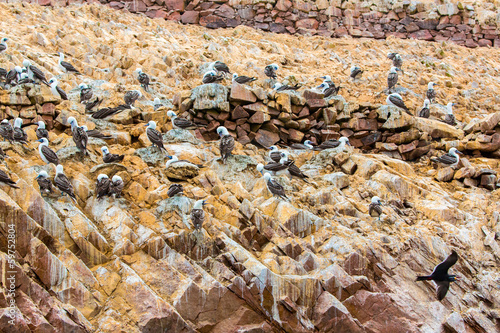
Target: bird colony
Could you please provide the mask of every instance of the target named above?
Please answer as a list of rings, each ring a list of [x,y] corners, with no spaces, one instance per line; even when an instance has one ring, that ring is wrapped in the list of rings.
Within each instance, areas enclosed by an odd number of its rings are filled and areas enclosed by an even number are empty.
[[[499,191],[500,113],[496,110],[495,93],[486,83],[496,82],[498,52],[466,49],[451,45],[399,40],[375,41],[278,36],[242,27],[233,30],[211,31],[142,17],[96,5],[49,9],[27,4],[0,4],[3,28],[12,23],[20,29],[4,29],[0,49],[0,107],[1,113],[0,230],[4,239],[15,229],[15,255],[7,256],[7,241],[0,242],[2,268],[9,264],[16,281],[13,311],[8,310],[9,296],[1,296],[0,329],[4,332],[496,332],[499,324],[500,288],[500,210]],[[464,57],[471,65],[459,69]]]

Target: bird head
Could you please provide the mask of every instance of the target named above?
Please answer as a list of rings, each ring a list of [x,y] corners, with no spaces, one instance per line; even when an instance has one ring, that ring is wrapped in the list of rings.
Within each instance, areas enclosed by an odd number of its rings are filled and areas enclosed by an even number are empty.
[[[36,141],[39,142],[43,144],[48,145],[49,142],[48,142],[47,138],[42,138]]]
[[[433,89],[434,86],[437,85],[437,84],[433,82],[429,82],[428,85],[428,89]]]
[[[359,69],[359,67],[355,65],[353,65],[350,70],[352,72],[358,69]]]
[[[453,114],[453,110],[452,108],[455,104],[456,103],[449,102],[447,105],[447,113],[449,114]]]
[[[265,173],[264,173],[263,177],[265,181],[267,181],[271,179],[271,174],[267,172]]]
[[[67,120],[68,124],[70,124],[72,126],[77,124],[76,119],[73,117],[69,117]]]
[[[171,118],[173,117],[177,117],[176,113],[173,111],[171,110],[167,112],[167,116]]]
[[[276,90],[280,88],[281,86],[282,88],[282,84],[278,82],[277,82],[273,85],[273,89]]]
[[[36,178],[40,178],[42,177],[47,178],[48,176],[47,172],[43,170],[41,170]]]
[[[56,174],[63,174],[64,172],[63,166],[59,164],[56,167]]]
[[[203,206],[206,205],[206,200],[201,199],[201,200],[196,201],[193,207],[193,209],[202,209]]]
[[[23,71],[23,69],[19,66],[15,66],[14,69],[17,73],[21,74]]]
[[[307,148],[311,149],[313,148],[313,144],[312,141],[308,140],[306,140],[305,139],[304,144]]]
[[[452,147],[451,149],[450,147],[449,154],[451,155],[458,154],[462,155],[464,154],[454,147]]]
[[[424,107],[428,107],[430,103],[429,99],[425,99],[424,102]]]
[[[204,75],[204,77],[209,76],[215,76],[218,74],[213,70],[209,70],[211,71],[207,71]]]
[[[258,163],[256,168],[258,172],[260,172],[263,176],[263,172],[264,166],[262,163]]]
[[[279,68],[280,67],[276,64],[274,63],[270,65],[276,72]]]
[[[98,181],[100,181],[105,178],[110,178],[105,174],[99,174],[97,178]]]
[[[43,129],[45,129],[45,123],[42,121],[38,121],[37,125],[38,123],[38,128]]]
[[[232,76],[233,79],[235,79],[239,76],[238,75],[237,73],[233,73]]]
[[[350,145],[349,140],[347,137],[341,137],[339,140],[340,142],[345,144]]]
[[[316,89],[321,90],[327,87],[325,83],[321,83],[320,85],[316,87]]]
[[[119,181],[122,181],[122,178],[120,176],[116,175],[115,174],[112,178],[112,182],[115,183]]]
[[[104,155],[108,154],[109,152],[108,148],[106,146],[102,146],[104,147],[101,147],[101,150]]]
[[[219,126],[217,129],[217,134],[222,137],[222,136],[229,135],[228,129],[223,126]]]
[[[147,127],[152,129],[156,129],[156,122],[152,120],[150,121],[145,125],[143,126],[147,126]]]
[[[23,66],[27,68],[30,66],[31,66],[31,64],[29,60],[25,59],[24,61],[23,59]]]
[[[23,79],[27,79],[28,78],[28,74],[23,72],[22,71],[20,78]]]
[[[52,86],[53,85],[57,85],[58,82],[56,78],[53,78],[49,79],[48,83]]]
[[[272,151],[278,151],[278,150],[277,146],[273,145],[274,146],[270,146],[268,149]]]
[[[1,43],[6,43],[8,40],[9,39],[5,37],[1,39]]]
[[[153,104],[156,105],[161,104],[161,102],[159,98],[157,97],[155,98],[154,99]]]
[[[450,274],[449,279],[451,282],[460,281],[461,279],[461,277],[456,275],[451,275]]]
[[[373,198],[372,196],[371,202],[375,204],[382,205],[381,200],[378,196],[374,196]]]
[[[331,77],[328,75],[327,75],[320,77],[320,78],[326,81],[331,81]]]
[[[84,83],[81,83],[79,86],[80,91],[81,90],[89,88],[88,87],[88,85]]]
[[[140,74],[142,73],[142,69],[141,68],[137,68],[135,71],[135,73]]]

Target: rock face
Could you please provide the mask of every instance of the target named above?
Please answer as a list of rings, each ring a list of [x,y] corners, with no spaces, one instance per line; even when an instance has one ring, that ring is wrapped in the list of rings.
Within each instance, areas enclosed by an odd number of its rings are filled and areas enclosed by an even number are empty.
[[[50,77],[57,76],[71,100],[59,101],[46,87],[29,85],[0,88],[1,119],[23,118],[28,144],[0,142],[6,156],[0,167],[17,183],[18,189],[0,183],[0,285],[0,332],[217,332],[497,332],[499,303],[498,280],[500,213],[498,181],[499,128],[494,89],[476,89],[474,83],[489,84],[497,65],[498,51],[466,49],[447,45],[438,65],[409,62],[401,81],[412,90],[402,95],[416,109],[434,70],[442,77],[455,76],[452,83],[441,85],[438,102],[450,95],[457,99],[457,128],[442,124],[434,113],[429,121],[416,118],[383,105],[381,60],[372,56],[374,48],[386,54],[388,45],[371,40],[367,45],[338,40],[357,62],[364,58],[374,74],[355,84],[343,73],[332,41],[315,42],[302,37],[268,35],[248,28],[214,31],[147,18],[97,5],[50,9],[26,3],[0,4],[0,27],[15,41],[1,58],[9,69],[28,56]],[[312,80],[310,68],[326,70],[343,83],[344,95],[326,99],[316,92],[274,93],[260,79],[252,86],[200,85],[201,57],[224,59],[238,73],[263,77],[257,60],[265,59],[285,65],[279,75],[304,82]],[[252,144],[290,143],[308,138],[317,142],[348,135],[353,146],[341,151],[289,150],[296,163],[309,177],[307,181],[277,177],[290,201],[273,198],[255,165],[269,161],[268,151]],[[141,89],[132,73],[139,66],[152,76],[154,84],[123,122],[120,116],[93,121],[79,102],[78,83],[89,83],[106,106],[120,105],[126,90]],[[50,147],[57,153],[74,188],[76,201],[65,196],[40,194],[35,176],[44,169],[53,180],[55,168],[42,162],[37,151],[35,124],[41,118],[48,124]],[[452,284],[445,300],[437,302],[433,283],[415,282],[415,276],[428,273],[454,249],[460,256],[452,271],[463,279]],[[110,138],[89,140],[87,157],[77,152],[66,121],[70,116],[92,129],[108,134]],[[123,178],[122,197],[95,198],[95,178],[102,173]],[[225,125],[238,140],[225,165],[219,158],[219,141],[211,140],[217,123]],[[235,20],[263,14],[216,3],[217,11],[207,7],[212,24],[219,24],[217,16]],[[455,168],[434,168],[429,158],[447,152],[453,146],[466,153]],[[173,130],[165,111],[176,108],[179,114],[205,126],[195,131]],[[54,52],[63,50],[84,75],[59,74]],[[151,146],[143,125],[153,119],[162,133],[166,152]],[[418,42],[390,41],[415,56],[435,51],[436,46]],[[205,199],[203,228],[194,232],[190,215],[196,200]],[[165,16],[192,10],[201,4],[167,1]],[[384,202],[381,219],[369,217],[368,205],[375,194]],[[106,143],[111,153],[125,154],[122,162],[103,164],[101,148]],[[183,185],[184,194],[169,198],[168,189],[175,182]],[[185,161],[166,169],[167,154]],[[280,0],[274,5],[285,11],[297,3]],[[484,61],[495,65],[478,70],[461,62],[480,64]],[[141,12],[150,6],[138,1],[128,9]],[[315,27],[299,13],[301,30]],[[165,105],[155,111],[151,101],[158,96]],[[301,13],[313,10],[310,2],[300,2]],[[329,2],[316,1],[318,10],[328,10]],[[116,8],[127,3],[109,3]],[[440,12],[454,12],[446,6]]]

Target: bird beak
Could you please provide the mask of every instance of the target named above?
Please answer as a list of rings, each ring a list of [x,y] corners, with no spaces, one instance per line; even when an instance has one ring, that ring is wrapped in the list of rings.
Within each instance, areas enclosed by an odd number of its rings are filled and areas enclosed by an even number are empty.
[[[452,106],[455,106],[456,104],[457,103],[452,103]]]
[[[323,77],[319,77],[322,79],[326,79],[326,76],[321,76]]]
[[[348,141],[347,144],[347,145],[352,146]]]
[[[396,71],[401,71],[401,69],[397,68],[396,67]]]
[[[172,156],[168,155],[167,154],[167,158],[172,159]]]
[[[146,125],[143,126],[145,127],[149,125],[150,124],[146,124]]]
[[[463,155],[463,153],[457,150],[457,153],[461,155]]]
[[[203,206],[209,204],[205,202],[208,200],[203,200],[202,204]]]

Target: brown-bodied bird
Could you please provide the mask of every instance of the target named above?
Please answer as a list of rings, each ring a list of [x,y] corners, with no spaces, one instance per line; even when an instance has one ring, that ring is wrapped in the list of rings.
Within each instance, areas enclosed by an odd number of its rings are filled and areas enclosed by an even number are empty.
[[[167,192],[168,197],[173,197],[179,194],[183,194],[183,188],[182,184],[172,184],[169,188]]]
[[[436,96],[436,92],[434,88],[437,84],[433,82],[429,82],[428,84],[428,88],[426,94],[427,99],[432,103],[435,100]]]
[[[387,97],[386,102],[391,105],[398,107],[402,109],[409,114],[412,115],[409,110],[407,106],[405,104],[402,98],[399,94],[395,93],[392,93]]]
[[[242,76],[238,76],[238,74],[237,73],[233,73],[233,81],[238,83],[240,84],[244,84],[252,82],[257,80],[258,79],[254,77]]]
[[[194,129],[198,128],[199,126],[193,122],[187,119],[183,118],[177,116],[175,112],[171,110],[167,112],[167,116],[171,118],[172,124],[174,128],[179,129],[183,129],[187,130]]]
[[[114,175],[112,178],[109,190],[109,195],[115,195],[115,198],[121,197],[122,191],[124,187],[124,183],[121,177],[117,175]]]
[[[219,75],[214,71],[213,70],[205,73],[202,79],[202,83],[205,84],[214,83],[222,81],[224,78],[224,76],[223,75]]]
[[[437,298],[440,302],[445,297],[449,289],[450,282],[454,282],[460,279],[458,276],[448,274],[448,270],[457,262],[458,258],[457,253],[453,250],[451,254],[442,262],[435,267],[431,275],[425,276],[417,276],[416,281],[433,280],[437,286]]]
[[[224,63],[220,61],[215,61],[211,66],[211,68],[219,73],[223,73],[223,75],[227,74],[231,74],[229,69],[227,65]]]
[[[4,138],[4,142],[5,140],[9,140],[12,143],[14,139],[13,132],[13,128],[9,121],[7,119],[3,119],[1,123],[0,124],[0,135]]]
[[[161,150],[167,152],[164,146],[162,134],[157,130],[156,129],[156,122],[151,120],[144,126],[147,126],[146,132],[147,134],[148,139],[149,139],[153,146],[157,146]]]
[[[105,196],[109,195],[110,186],[111,182],[109,178],[106,174],[99,174],[97,178],[96,186],[96,190],[95,190],[97,198],[98,199],[99,199]]]
[[[59,165],[56,166],[56,175],[54,179],[54,183],[57,188],[61,191],[63,195],[66,194],[76,201],[76,197],[74,193],[73,187],[67,176],[65,175],[63,170],[63,166],[59,164]]]
[[[288,85],[284,85],[278,82],[274,84],[273,89],[279,92],[293,90],[297,90],[302,86],[298,83],[292,86]]]
[[[378,217],[379,221],[382,214],[383,213],[381,205],[382,205],[381,200],[378,196],[374,196],[373,198],[372,196],[371,202],[369,206],[369,215],[372,217]]]
[[[36,178],[40,191],[41,194],[53,193],[53,185],[46,171],[42,170],[41,170]]]
[[[124,157],[124,155],[113,154],[109,152],[109,149],[105,146],[101,148],[101,150],[103,154],[103,162],[106,163],[110,163],[119,162],[123,161]]]
[[[228,130],[223,126],[219,126],[217,129],[217,134],[221,137],[220,141],[219,146],[220,153],[224,164],[225,164],[228,157],[231,156],[233,150],[235,145],[235,141],[233,137],[229,134]]]
[[[80,92],[80,103],[87,104],[93,96],[93,90],[87,84],[83,83],[82,82],[79,86]]]
[[[66,73],[73,73],[78,75],[82,75],[81,74],[71,63],[64,61],[64,54],[61,52],[59,52],[59,59],[58,63],[60,68]]]
[[[18,142],[22,144],[23,144],[27,143],[28,137],[24,130],[21,127],[23,123],[22,119],[20,118],[16,118],[14,122],[13,135],[13,137],[14,141]]]
[[[38,68],[36,66],[32,65],[30,61],[25,59],[24,61],[23,59],[23,66],[27,69],[29,77],[34,80],[38,80],[45,84],[45,85],[50,86],[50,85],[46,78],[44,73]]]
[[[197,201],[196,201],[191,212],[190,216],[195,230],[200,230],[202,227],[205,218],[205,214],[203,210],[203,206],[206,205],[205,200],[199,200]]]
[[[87,155],[88,154],[87,150],[88,136],[84,128],[78,126],[78,124],[75,118],[73,117],[69,117],[68,122],[71,126],[72,133],[73,139],[77,148],[81,151],[83,155]]]
[[[283,199],[288,200],[288,198],[285,193],[284,187],[276,181],[272,179],[271,174],[267,172],[265,173],[264,174],[264,179],[266,182],[267,187],[269,191],[274,195],[272,196],[277,196]]]
[[[424,102],[423,108],[419,111],[418,116],[419,117],[425,118],[429,118],[430,114],[430,111],[429,106],[430,102],[429,99],[425,99]]]
[[[271,65],[267,65],[264,69],[264,74],[270,78],[273,79],[277,79],[276,71],[280,68],[279,67],[277,64],[269,64]]]
[[[13,188],[18,188],[20,187],[16,186],[16,182],[15,182],[11,179],[10,178],[7,173],[0,169],[0,183],[4,183],[4,184],[8,185]]]
[[[391,91],[393,87],[394,88],[398,81],[398,75],[397,71],[400,71],[400,69],[396,67],[392,67],[389,72],[387,81],[388,85],[388,91]]]
[[[47,138],[47,139],[49,138],[49,134],[46,128],[45,122],[43,121],[38,121],[38,127],[36,131],[36,135],[38,139]]]
[[[150,82],[150,80],[149,76],[145,73],[143,72],[141,68],[137,68],[135,72],[137,74],[137,78],[142,88],[146,91],[148,91]]]

